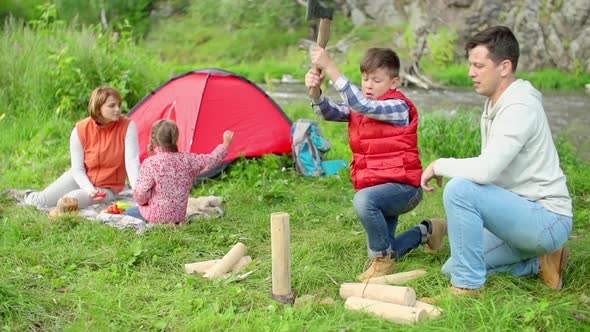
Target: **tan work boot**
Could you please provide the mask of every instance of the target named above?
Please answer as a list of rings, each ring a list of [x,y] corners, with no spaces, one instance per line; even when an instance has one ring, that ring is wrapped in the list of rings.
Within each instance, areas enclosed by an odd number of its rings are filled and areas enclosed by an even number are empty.
[[[430,219],[432,227],[432,233],[428,235],[427,241],[426,245],[429,250],[435,251],[440,249],[443,247],[444,241],[443,243],[444,238],[447,234],[447,220],[443,218],[434,218]]]
[[[477,289],[470,289],[462,288],[451,286],[442,293],[436,296],[432,297],[424,297],[419,300],[430,304],[434,304],[446,296],[467,297],[471,298],[478,297],[480,293],[481,288]]]
[[[375,257],[371,259],[371,265],[366,271],[356,277],[360,281],[364,281],[369,278],[387,275],[393,273],[395,266],[395,261],[388,256],[383,257]]]
[[[563,279],[567,266],[570,250],[568,247],[563,247],[552,253],[543,255],[539,257],[539,275],[542,279],[545,285],[552,289],[559,290],[563,287]]]

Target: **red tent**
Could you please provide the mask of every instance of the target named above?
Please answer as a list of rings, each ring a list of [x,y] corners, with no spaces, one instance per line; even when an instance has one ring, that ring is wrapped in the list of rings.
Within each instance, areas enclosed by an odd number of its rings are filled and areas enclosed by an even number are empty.
[[[234,139],[227,156],[224,160],[225,164],[238,158],[242,155],[246,157],[255,157],[271,153],[289,153],[291,149],[290,138],[291,122],[278,105],[256,84],[237,74],[218,69],[203,69],[186,73],[171,79],[141,100],[128,114],[137,126],[141,162],[148,156],[147,146],[149,142],[152,123],[160,119],[170,119],[175,121],[179,128],[179,137],[178,146],[180,151],[189,151],[195,153],[210,153],[222,140],[222,135],[225,130],[234,130]]]

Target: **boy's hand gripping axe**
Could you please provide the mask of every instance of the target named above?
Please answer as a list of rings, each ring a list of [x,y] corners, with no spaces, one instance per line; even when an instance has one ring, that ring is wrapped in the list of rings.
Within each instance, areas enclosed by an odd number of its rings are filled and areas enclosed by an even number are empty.
[[[320,19],[317,40],[317,46],[324,48],[326,47],[329,38],[330,26],[333,14],[333,9],[329,8],[323,7],[318,0],[307,0],[307,20]],[[317,88],[312,88],[309,90],[309,94],[311,97],[316,99],[319,98],[321,92],[319,87]]]

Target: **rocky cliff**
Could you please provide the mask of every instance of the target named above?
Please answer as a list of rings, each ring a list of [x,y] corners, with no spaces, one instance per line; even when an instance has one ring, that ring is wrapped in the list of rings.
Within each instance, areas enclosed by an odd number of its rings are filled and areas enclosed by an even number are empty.
[[[444,27],[457,33],[457,50],[464,56],[462,51],[465,40],[470,35],[487,27],[495,25],[506,25],[512,29],[520,43],[521,53],[519,68],[525,70],[544,68],[557,68],[570,71],[579,70],[590,72],[590,0],[413,0],[335,0],[340,10],[350,17],[356,27],[371,19],[385,25],[407,24],[418,40],[422,39]],[[402,38],[392,36],[394,45],[400,45]]]

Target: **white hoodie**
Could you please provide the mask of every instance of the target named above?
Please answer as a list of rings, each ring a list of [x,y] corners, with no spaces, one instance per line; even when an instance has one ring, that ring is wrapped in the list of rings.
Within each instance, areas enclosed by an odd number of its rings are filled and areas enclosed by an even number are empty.
[[[510,191],[531,201],[537,202],[550,211],[567,216],[572,216],[572,204],[566,184],[566,178],[559,164],[559,159],[543,107],[541,93],[527,81],[518,79],[506,89],[492,108],[490,99],[486,100],[481,120],[482,148],[479,157],[462,159],[446,158],[437,160],[435,166],[435,174],[447,177],[461,177],[482,184],[492,184]]]

